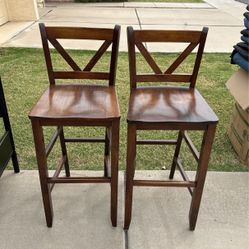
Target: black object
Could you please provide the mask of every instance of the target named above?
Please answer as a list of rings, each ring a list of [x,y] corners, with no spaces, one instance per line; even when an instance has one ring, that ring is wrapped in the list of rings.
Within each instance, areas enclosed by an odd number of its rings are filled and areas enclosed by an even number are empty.
[[[235,52],[232,53],[232,57],[235,53],[236,52],[237,52],[248,61],[249,61],[249,48],[247,44],[243,42],[241,42],[239,43],[234,46],[233,45]]]
[[[230,56],[231,60],[230,63],[232,64],[236,64],[233,59],[234,55],[238,52],[234,49],[231,54]]]
[[[249,35],[249,30],[247,29],[243,29],[240,33],[243,35],[248,37]]]
[[[0,77],[0,116],[3,120],[4,125],[5,129],[5,134],[1,137],[0,138],[0,176],[1,176],[10,159],[11,158],[12,158],[13,168],[14,168],[14,172],[17,173],[20,171],[16,153],[15,148],[11,127],[9,119],[8,112],[5,99],[4,94],[2,83]]]
[[[238,46],[246,50],[247,50],[247,53],[249,51],[249,47],[247,43],[243,42],[239,42],[238,44],[237,42],[237,46]]]
[[[245,15],[243,16],[249,20],[249,12],[246,12],[242,15]]]
[[[236,52],[237,52],[248,61],[249,61],[248,52],[244,49],[240,47],[237,45],[235,45],[234,48]]]

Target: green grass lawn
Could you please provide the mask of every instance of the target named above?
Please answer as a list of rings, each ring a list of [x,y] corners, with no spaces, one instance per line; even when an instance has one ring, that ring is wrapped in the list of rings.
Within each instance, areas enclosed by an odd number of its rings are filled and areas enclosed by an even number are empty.
[[[2,78],[15,140],[21,169],[36,169],[36,163],[32,133],[30,122],[28,118],[28,114],[31,108],[48,85],[48,81],[42,49],[2,48],[0,52],[1,61],[0,66],[0,74]],[[229,54],[205,54],[202,63],[197,84],[198,89],[217,114],[220,120],[218,127],[209,169],[220,171],[247,171],[246,167],[240,163],[232,148],[227,136],[226,132],[230,122],[230,118],[234,103],[233,99],[226,88],[225,83],[237,67],[230,64]],[[120,168],[124,169],[125,165],[126,145],[126,117],[129,92],[129,77],[127,53],[120,53],[118,65],[117,78],[117,89],[122,115],[121,123],[120,152]],[[94,144],[69,144],[69,160],[73,169],[103,169],[103,144],[98,145]],[[160,169],[163,167],[169,168],[173,154],[173,147],[167,146],[140,146],[138,149],[137,164],[137,169]],[[80,135],[91,136],[104,134],[103,128],[66,128],[65,135]],[[71,50],[70,53],[80,65],[84,65],[93,53],[90,51],[85,52],[81,51]],[[176,133],[172,132],[147,132],[140,132],[139,135],[148,138],[176,137]],[[175,55],[171,54],[166,55],[158,53],[154,55],[159,64],[164,66],[163,68],[173,60]],[[185,146],[182,151],[182,156],[187,165],[185,169],[193,169],[197,166],[193,161],[191,155]],[[54,158],[60,156],[58,145],[55,150],[50,156],[49,167],[54,168],[56,164]],[[138,70],[148,72],[149,69],[140,56],[138,59]],[[59,56],[52,54],[58,68],[66,66]],[[201,141],[201,134],[198,132],[190,135],[198,146]],[[108,64],[109,54],[101,60],[101,69],[108,68]],[[194,57],[192,56],[181,68],[186,71],[190,67]],[[46,141],[53,130],[52,128],[45,128]]]

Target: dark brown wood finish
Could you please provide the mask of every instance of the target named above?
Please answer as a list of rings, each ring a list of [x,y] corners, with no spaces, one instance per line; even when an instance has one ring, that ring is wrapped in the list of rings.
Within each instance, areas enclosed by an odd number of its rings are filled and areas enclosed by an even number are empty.
[[[81,71],[80,67],[79,67],[73,59],[69,55],[61,45],[56,39],[50,39],[50,42],[54,47],[60,54],[68,64],[74,71]]]
[[[129,65],[130,83],[130,89],[135,88],[136,88],[136,60],[135,45],[135,41],[133,29],[130,25],[128,28],[127,26],[127,34],[128,52],[129,56],[128,57],[129,61]]]
[[[109,85],[114,87],[116,76],[116,71],[118,56],[118,51],[120,35],[120,26],[116,25],[114,29],[85,28],[75,27],[46,27],[42,22],[39,25],[47,68],[50,84],[55,84],[55,79],[80,79],[103,80],[109,80]],[[100,48],[93,57],[81,71],[81,68],[66,51],[63,47],[59,42],[58,39],[81,39],[100,40],[104,41]],[[49,41],[62,57],[73,70],[74,71],[54,71],[51,57],[49,47]],[[112,50],[110,63],[109,72],[91,72],[91,71],[99,60],[103,55],[112,43]]]
[[[203,28],[203,31],[170,31],[140,30],[134,31],[131,27],[127,27],[130,74],[130,96],[128,113],[127,117],[128,127],[127,152],[125,206],[125,214],[124,229],[128,229],[131,221],[132,207],[133,186],[170,187],[183,187],[187,188],[192,196],[192,200],[189,216],[190,231],[195,229],[204,184],[213,141],[215,133],[215,128],[218,122],[218,118],[201,95],[195,88],[196,81],[204,48],[207,32],[207,28]],[[134,179],[136,151],[136,145],[149,145],[152,144],[160,144],[175,145],[176,147],[169,177],[171,180],[152,180]],[[179,42],[190,43],[187,47],[163,74],[162,71],[145,47],[141,42]],[[184,140],[198,163],[197,171],[195,180],[191,181],[184,170],[180,157],[180,148]],[[179,131],[177,140],[137,140],[136,135],[138,130],[177,130]],[[188,74],[172,74],[193,50],[198,45],[198,50],[192,73]],[[135,45],[153,70],[154,74],[138,74],[136,71],[136,60]],[[200,154],[187,134],[187,130],[199,130],[204,132]],[[188,86],[161,86],[137,87],[138,82],[147,82],[154,83],[159,82],[188,83]],[[179,171],[184,181],[177,181],[173,180],[176,167]]]
[[[61,149],[62,154],[62,158],[65,158],[64,164],[65,172],[67,177],[70,177],[70,171],[68,159],[67,150],[65,142],[64,131],[63,132],[63,127],[58,127],[58,131],[59,130],[61,129],[60,134],[59,132]]]
[[[189,45],[181,54],[171,65],[165,72],[165,74],[172,74],[177,68],[185,59],[193,50],[198,44],[199,43],[190,43]]]
[[[53,70],[52,61],[50,53],[48,41],[46,29],[45,25],[42,23],[39,24],[39,28],[40,30],[42,43],[44,55],[46,63],[47,71],[50,84],[55,84],[55,80],[53,74]]]
[[[112,131],[110,145],[111,143],[111,149],[110,147],[111,153],[111,160],[110,158],[111,166],[111,217],[112,225],[115,226],[117,225],[117,213],[118,193],[117,191],[118,187],[118,169],[119,153],[118,155],[119,147],[119,129],[120,123],[119,119],[118,119],[114,121],[113,120],[111,129]]]
[[[62,71],[58,71],[53,73],[54,79],[83,79],[100,80],[105,80],[109,79],[109,73],[101,72],[95,72],[77,71],[66,71],[68,72]]]
[[[157,123],[163,122],[172,123],[176,122],[187,123],[197,123],[216,122],[217,118],[210,107],[207,104],[205,100],[196,89],[194,89],[187,87],[139,87],[139,88],[132,90],[130,95],[129,108],[127,117],[128,121],[135,122],[145,122],[152,123],[159,122]]]
[[[110,75],[109,84],[110,86],[114,86],[115,85],[116,73],[117,69],[118,53],[119,46],[118,46],[120,38],[120,27],[116,25],[113,31],[113,40],[117,41],[116,42],[112,44],[112,50],[110,66]]]
[[[116,73],[120,31],[120,26],[116,25],[114,29],[54,27],[47,27],[43,24],[40,24],[40,29],[50,85],[45,91],[31,110],[29,114],[32,124],[38,166],[45,213],[48,228],[52,226],[53,218],[53,213],[51,195],[55,183],[109,183],[111,187],[111,221],[113,226],[117,225],[118,174],[119,142],[119,132],[120,112],[115,87]],[[70,173],[66,144],[70,143],[83,142],[105,143],[104,164],[104,177],[72,177]],[[77,64],[60,44],[57,39],[88,39],[103,40],[103,44],[86,66],[82,69]],[[69,138],[65,137],[63,127],[66,126],[94,126],[106,128],[106,135],[102,138]],[[49,177],[47,165],[47,158],[59,137],[60,141],[62,157],[53,176]],[[54,71],[53,68],[48,42],[51,43],[73,71]],[[90,72],[111,44],[112,48],[109,72]],[[73,79],[106,80],[107,85],[65,84],[57,85],[55,79]],[[43,126],[55,126],[56,130],[47,146],[44,145],[43,130]],[[59,176],[64,165],[66,177]]]
[[[199,46],[195,63],[192,75],[190,87],[194,88],[196,83],[197,78],[203,53],[205,45],[206,39],[208,32],[208,28],[206,27],[204,27],[201,34],[200,39]]]
[[[213,142],[215,134],[216,126],[216,124],[210,124],[206,130],[205,130],[202,143],[200,154],[200,159],[198,163],[198,167],[195,179],[196,185],[196,186],[193,191],[193,195],[191,203],[191,205],[189,213],[189,218],[190,230],[194,230],[196,226],[196,223],[199,211],[202,195],[203,190],[209,161]]]
[[[109,166],[110,162],[110,137],[109,139],[110,135],[110,129],[106,129],[105,133],[104,144],[105,142],[104,155],[104,159],[105,157],[104,164],[104,175],[105,177],[109,177],[111,173],[110,172]]]
[[[170,30],[166,31],[162,30],[137,30],[134,32],[132,27],[127,27],[128,45],[129,55],[130,77],[130,82],[131,88],[136,87],[136,82],[188,82],[193,89],[194,89],[201,61],[206,39],[208,28],[204,27],[202,31],[174,31]],[[164,73],[156,63],[155,61],[143,44],[143,42],[173,42],[190,43],[187,47]],[[199,45],[194,67],[192,72],[188,74],[173,73],[179,66],[187,57],[193,50],[197,45]],[[136,73],[136,64],[135,47],[137,47],[151,68],[155,74],[140,74]]]
[[[169,179],[173,179],[175,171],[177,165],[177,161],[179,156],[180,151],[182,142],[182,133],[183,132],[179,131],[177,141],[175,150],[173,158],[173,162],[172,163],[170,172]]]
[[[136,125],[134,124],[128,124],[127,143],[126,167],[125,184],[126,184],[125,189],[125,212],[124,225],[124,229],[128,229],[131,221],[132,211],[133,191],[133,185],[134,187],[133,181],[135,170],[136,149],[136,142],[137,136]]]
[[[104,42],[96,53],[86,66],[84,67],[83,71],[91,71],[94,66],[95,66],[98,61],[102,56],[108,48],[112,43],[111,41],[104,41]]]
[[[30,112],[29,116],[33,118],[39,118],[53,120],[63,119],[72,120],[76,119],[93,120],[91,121],[100,120],[111,120],[115,118],[120,115],[117,97],[115,87],[111,86],[89,85],[82,85],[65,84],[61,85],[52,85],[47,88]]]
[[[136,43],[136,45],[140,52],[143,56],[154,72],[156,74],[162,74],[162,72],[158,65],[156,63],[153,58],[147,50],[143,44],[144,43]]]
[[[48,171],[46,158],[45,149],[44,139],[43,132],[42,128],[39,123],[39,120],[32,120],[32,125],[34,141],[36,153],[37,162],[38,166],[40,181],[41,190],[42,192],[43,202],[45,214],[47,225],[48,227],[52,227],[53,215],[53,209],[51,195],[50,186],[48,182]]]
[[[113,41],[113,29],[99,28],[95,28],[75,27],[46,27],[47,38],[50,39],[74,39],[95,40],[106,40]],[[117,28],[120,29],[120,25],[116,25]],[[40,25],[45,25],[41,23]]]
[[[176,30],[136,30],[134,34],[135,42],[174,42],[178,43],[181,42],[188,43],[186,42],[198,43],[200,40],[200,31],[196,31]]]

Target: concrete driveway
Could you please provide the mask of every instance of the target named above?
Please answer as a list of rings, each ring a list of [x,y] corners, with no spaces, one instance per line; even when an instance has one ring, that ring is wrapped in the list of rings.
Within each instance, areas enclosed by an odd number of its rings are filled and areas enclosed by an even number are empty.
[[[122,228],[123,224],[124,190],[123,172],[120,172],[119,181],[119,212],[118,224],[117,228],[112,228],[109,216],[110,202],[110,189],[108,184],[78,184],[56,185],[52,195],[54,210],[54,222],[52,228],[47,228],[43,209],[39,183],[38,172],[29,170],[16,174],[6,170],[0,180],[0,249],[7,249],[113,249],[244,249],[248,248],[249,240],[248,232],[249,202],[248,186],[249,182],[249,173],[229,173],[209,172],[206,183],[196,229],[193,233],[188,230],[188,214],[190,203],[190,196],[187,189],[174,188],[135,187],[134,194],[133,217],[129,232],[125,233]],[[136,171],[136,178],[167,179],[169,171]],[[95,172],[78,171],[71,173],[77,176],[82,175],[101,175],[103,172]],[[193,172],[188,172],[190,178],[194,176]]]
[[[172,188],[134,188],[134,206],[132,223],[128,233],[123,232],[124,181],[123,172],[120,172],[119,183],[119,216],[117,228],[112,228],[109,218],[109,185],[59,185],[54,188],[53,196],[54,210],[55,214],[53,228],[46,227],[42,204],[38,175],[38,171],[23,171],[19,174],[14,174],[10,171],[5,171],[0,180],[0,249],[7,249],[104,249],[158,249],[162,248],[173,249],[243,249],[248,248],[249,242],[248,232],[249,226],[249,195],[248,191],[249,181],[249,173],[239,173],[209,172],[207,179],[196,230],[192,232],[188,230],[188,213],[190,202],[190,197],[187,190]],[[112,27],[117,23],[122,25],[122,31],[120,49],[126,52],[126,26],[131,25],[137,29],[201,29],[204,25],[210,28],[205,52],[232,52],[232,47],[240,38],[240,31],[243,27],[243,15],[246,5],[232,0],[209,0],[204,4],[154,3],[57,4],[52,4],[40,10],[41,17],[39,21],[51,25],[98,27]],[[33,23],[10,23],[0,27],[0,40],[1,46],[10,47],[41,47],[40,36],[38,29],[38,22]],[[136,176],[157,179],[165,179],[168,175],[168,171],[138,171]],[[89,42],[69,42],[65,44],[67,48],[94,49],[100,44]],[[179,47],[160,45],[147,45],[150,51],[178,51]],[[101,174],[98,172],[82,172],[78,171],[74,174]],[[194,176],[193,172],[189,172],[190,176]]]
[[[205,3],[133,3],[113,3],[79,4],[74,3],[62,4],[49,4],[46,8],[40,9],[40,19],[39,21],[51,26],[74,26],[97,27],[106,27],[111,28],[116,24],[120,24],[122,28],[120,47],[120,51],[127,51],[126,32],[126,27],[131,25],[136,29],[170,29],[193,30],[201,30],[203,26],[209,26],[209,33],[205,50],[207,52],[232,52],[232,46],[238,42],[240,38],[240,32],[243,27],[243,14],[246,10],[246,5],[232,0],[209,0]],[[13,47],[41,47],[40,35],[38,28],[38,21],[30,25],[9,40],[2,42],[2,46]],[[148,44],[149,51],[166,51],[173,52],[181,50],[182,46],[172,46],[172,44]],[[100,44],[92,42],[68,42],[65,47],[79,49],[97,49]]]

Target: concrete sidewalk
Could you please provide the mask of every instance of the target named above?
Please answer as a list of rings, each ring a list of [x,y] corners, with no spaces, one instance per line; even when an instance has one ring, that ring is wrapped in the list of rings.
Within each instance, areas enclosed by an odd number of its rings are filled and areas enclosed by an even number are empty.
[[[238,42],[240,38],[240,32],[243,28],[243,14],[246,10],[246,5],[232,0],[207,0],[206,3],[138,3],[134,2],[124,3],[100,3],[80,4],[74,3],[60,4],[56,3],[47,5],[45,9],[40,9],[40,18],[39,22],[43,22],[49,25],[54,25],[96,27],[105,27],[112,28],[116,24],[120,24],[122,28],[120,47],[120,51],[127,51],[126,31],[126,27],[131,25],[136,29],[171,29],[194,30],[201,30],[204,25],[210,28],[205,51],[208,52],[232,52],[232,46]],[[9,47],[41,47],[40,35],[38,28],[38,22],[36,22],[9,39],[8,32],[2,30],[5,25],[0,28],[0,33],[2,38],[0,42],[2,46]],[[182,46],[172,46],[172,44],[148,44],[149,51],[165,51],[174,52],[182,50]],[[92,42],[68,42],[65,44],[67,48],[80,49],[97,49],[100,44]],[[6,40],[2,34],[5,34]]]
[[[17,175],[9,171],[5,171],[0,180],[0,249],[77,249],[81,248],[88,249],[157,249],[161,248],[174,249],[244,249],[248,247],[249,241],[248,232],[249,202],[249,195],[248,191],[249,177],[248,173],[231,173],[209,172],[207,179],[197,225],[196,230],[192,232],[188,230],[188,214],[190,202],[188,190],[176,188],[135,188],[134,193],[133,220],[126,238],[122,227],[123,221],[124,189],[123,172],[120,172],[119,185],[119,215],[117,228],[112,228],[109,217],[109,197],[110,193],[108,184],[88,184],[82,185],[78,184],[56,185],[53,191],[54,223],[52,228],[46,228],[37,171],[23,171]],[[136,178],[143,178],[164,179],[168,177],[169,171],[137,171]],[[72,173],[78,175],[87,173],[92,175],[101,174],[100,172],[76,171]],[[193,172],[187,172],[193,177]]]

